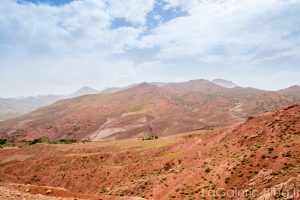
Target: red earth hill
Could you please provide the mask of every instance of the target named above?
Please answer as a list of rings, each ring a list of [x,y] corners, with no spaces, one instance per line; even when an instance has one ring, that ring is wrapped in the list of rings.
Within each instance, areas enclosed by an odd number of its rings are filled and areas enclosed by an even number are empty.
[[[140,137],[145,137],[149,135],[157,135],[161,136],[197,130],[202,130],[222,127],[243,121],[250,115],[254,115],[277,109],[298,102],[295,98],[281,95],[277,93],[264,91],[251,88],[243,88],[239,87],[231,88],[225,88],[217,85],[205,80],[197,80],[181,83],[172,83],[160,86],[160,87],[146,83],[139,84],[131,88],[114,93],[108,94],[103,94],[87,95],[67,100],[63,100],[49,106],[41,108],[35,111],[17,118],[0,123],[0,132],[3,137],[15,137],[28,140],[45,136],[58,139],[62,138],[81,139],[90,139],[96,141],[106,139],[122,139]]]
[[[300,105],[294,105],[275,112],[271,112],[255,117],[251,117],[245,122],[222,130],[206,131],[197,131],[190,133],[148,141],[133,139],[129,140],[97,142],[66,145],[47,145],[43,144],[27,146],[20,148],[5,148],[0,151],[0,182],[12,182],[22,184],[29,184],[65,188],[72,192],[96,195],[143,197],[147,199],[216,199],[208,196],[208,190],[214,190],[224,188],[226,192],[234,189],[238,191],[258,190],[258,194],[247,199],[286,199],[279,193],[276,197],[270,198],[267,188],[272,188],[285,191],[300,190],[300,159]],[[222,199],[246,199],[242,196],[226,197]],[[291,196],[287,199],[297,198]]]

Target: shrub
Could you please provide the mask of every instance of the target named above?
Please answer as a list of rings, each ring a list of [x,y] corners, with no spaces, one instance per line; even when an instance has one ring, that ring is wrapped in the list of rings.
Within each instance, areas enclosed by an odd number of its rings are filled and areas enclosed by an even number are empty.
[[[73,126],[72,132],[78,132],[80,129],[80,127],[75,126],[74,128]]]
[[[7,141],[7,139],[0,139],[0,145],[5,145]]]
[[[154,140],[158,139],[158,136],[156,135],[151,135],[153,136],[148,136],[148,137],[141,139],[144,140]]]
[[[205,171],[207,173],[208,173],[212,170],[210,168],[206,168]]]
[[[242,165],[244,165],[248,163],[248,160],[245,158],[241,161]]]
[[[225,179],[225,183],[228,184],[230,181],[230,177],[228,177]]]
[[[270,147],[269,146],[268,151],[270,154],[273,152],[274,148]]]
[[[249,120],[247,121],[251,120],[255,118],[252,116],[248,116],[247,120]]]
[[[65,139],[61,139],[57,141],[49,139],[48,137],[44,137],[42,138],[38,138],[33,140],[29,142],[29,145],[32,145],[41,143],[56,144],[70,144],[78,142],[76,141],[78,140],[69,139],[71,140]]]
[[[243,173],[241,172],[239,172],[238,177],[243,177]]]
[[[287,152],[282,154],[283,157],[291,157],[292,155],[291,151],[289,151]]]
[[[51,142],[49,138],[48,137],[44,137],[42,138],[38,138],[33,140],[29,142],[29,145],[32,145],[40,143],[50,143]]]
[[[57,142],[60,144],[70,144],[78,142],[77,141],[73,139],[67,140],[69,139],[61,139]]]

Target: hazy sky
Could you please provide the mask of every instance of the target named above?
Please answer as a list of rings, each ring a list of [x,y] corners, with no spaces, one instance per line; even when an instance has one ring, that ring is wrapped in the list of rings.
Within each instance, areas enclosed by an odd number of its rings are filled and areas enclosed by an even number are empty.
[[[222,78],[231,80],[242,86],[249,86],[266,89],[278,89],[293,85],[300,84],[300,0],[75,0],[0,0],[0,97],[24,96],[42,94],[65,94],[86,85],[99,89],[111,86],[122,86],[137,82],[152,81],[183,81],[191,79],[207,79]]]

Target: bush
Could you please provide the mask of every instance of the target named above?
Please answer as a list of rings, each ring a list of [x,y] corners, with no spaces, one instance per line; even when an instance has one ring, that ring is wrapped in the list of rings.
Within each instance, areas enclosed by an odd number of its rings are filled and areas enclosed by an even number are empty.
[[[158,136],[156,135],[151,135],[153,136],[148,136],[148,137],[141,139],[144,140],[154,140],[158,139]]]
[[[78,132],[80,129],[80,127],[79,127],[75,126],[77,127],[73,127],[72,131],[74,132]]]
[[[244,165],[248,163],[248,162],[247,158],[245,158],[241,161],[242,165]]]
[[[291,157],[292,155],[291,151],[289,151],[287,152],[282,154],[283,157]]]
[[[239,172],[238,177],[243,177],[243,173],[241,172]]]
[[[270,154],[273,152],[274,148],[270,147],[269,146],[268,151]]]
[[[47,137],[42,137],[44,138],[40,138],[34,139],[34,140],[29,142],[29,145],[32,145],[42,143],[49,143],[52,141]]]
[[[57,141],[49,139],[48,137],[42,137],[44,138],[40,138],[34,139],[35,140],[29,142],[29,145],[39,144],[40,143],[55,144],[70,144],[78,142],[76,141],[78,140],[69,139],[71,140],[65,139],[61,139]]]
[[[0,139],[0,145],[5,145],[7,141],[7,139]]]
[[[225,183],[228,184],[230,181],[230,177],[228,177],[225,179]]]
[[[57,142],[60,144],[70,144],[75,143],[78,141],[71,139],[69,140],[65,139],[61,139]]]
[[[247,120],[249,120],[247,121],[251,120],[255,118],[252,116],[248,116]]]
[[[210,168],[206,168],[205,171],[207,173],[208,173],[212,170]]]

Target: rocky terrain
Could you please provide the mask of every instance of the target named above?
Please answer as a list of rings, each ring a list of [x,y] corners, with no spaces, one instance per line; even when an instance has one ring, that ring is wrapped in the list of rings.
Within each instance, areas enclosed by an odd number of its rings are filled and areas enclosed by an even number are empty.
[[[268,112],[261,115],[250,117],[244,122],[233,124],[225,128],[210,130],[199,130],[166,137],[152,138],[148,140],[136,139],[125,139],[127,140],[54,145],[44,144],[28,145],[17,147],[5,147],[0,150],[0,182],[5,183],[24,184],[66,189],[72,193],[104,197],[103,199],[126,197],[131,198],[141,197],[147,199],[214,199],[218,198],[229,199],[300,199],[296,192],[300,190],[300,159],[300,105],[296,104],[273,112]]]

